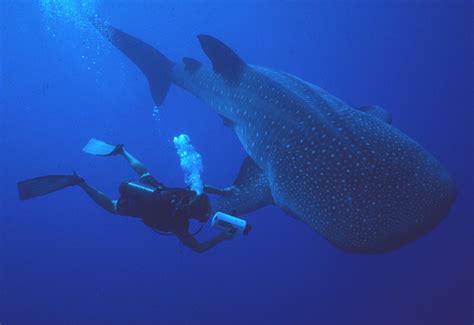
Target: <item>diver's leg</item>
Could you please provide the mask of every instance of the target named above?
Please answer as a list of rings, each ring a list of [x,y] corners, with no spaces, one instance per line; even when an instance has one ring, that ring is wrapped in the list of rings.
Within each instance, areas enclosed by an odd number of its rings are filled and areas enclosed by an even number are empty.
[[[118,214],[117,211],[117,205],[116,200],[112,200],[109,198],[104,194],[91,186],[84,181],[82,181],[82,182],[78,184],[97,204],[109,212],[113,213],[114,214]]]

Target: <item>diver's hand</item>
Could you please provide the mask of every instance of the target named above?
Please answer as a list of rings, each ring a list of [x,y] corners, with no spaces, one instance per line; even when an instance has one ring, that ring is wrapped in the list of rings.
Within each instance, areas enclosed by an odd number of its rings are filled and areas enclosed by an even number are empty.
[[[235,236],[229,232],[227,231],[223,231],[219,236],[220,239],[223,240],[230,240],[234,239]]]
[[[118,144],[115,148],[111,153],[111,155],[116,156],[116,155],[120,155],[124,153],[124,144]]]

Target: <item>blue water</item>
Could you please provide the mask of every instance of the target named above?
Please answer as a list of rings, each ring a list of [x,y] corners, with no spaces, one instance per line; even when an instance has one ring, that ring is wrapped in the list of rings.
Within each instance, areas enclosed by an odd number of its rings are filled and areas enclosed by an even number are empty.
[[[473,254],[473,96],[472,1],[464,1],[278,1],[81,1],[51,1],[1,0],[0,5],[1,66],[0,109],[1,186],[0,239],[0,321],[1,325],[34,324],[466,324],[472,324]],[[318,85],[354,106],[378,104],[393,114],[394,125],[419,142],[445,165],[457,184],[460,194],[448,217],[428,235],[394,252],[373,256],[347,254],[336,249],[309,228],[272,206],[246,216],[255,228],[248,237],[235,238],[200,256],[181,246],[175,238],[157,235],[136,219],[118,218],[100,209],[77,187],[25,202],[19,202],[15,182],[25,178],[76,171],[92,184],[115,198],[120,181],[135,177],[123,159],[95,157],[80,151],[91,136],[112,143],[123,143],[165,184],[184,187],[183,174],[172,138],[186,132],[203,158],[203,180],[211,185],[226,186],[232,182],[245,155],[236,137],[206,105],[177,87],[172,87],[161,111],[155,113],[147,82],[138,69],[76,14],[80,11],[95,12],[118,27],[149,42],[177,61],[184,55],[207,61],[194,35],[207,32],[229,43],[247,62],[286,71]],[[199,236],[208,237],[213,231],[206,228]]]

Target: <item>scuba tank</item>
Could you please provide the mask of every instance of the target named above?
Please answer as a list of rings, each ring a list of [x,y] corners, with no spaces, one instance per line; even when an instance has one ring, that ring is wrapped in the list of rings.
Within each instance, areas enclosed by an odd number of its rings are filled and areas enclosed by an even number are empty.
[[[151,199],[156,188],[150,185],[141,182],[133,181],[129,181],[127,182],[123,182],[120,186],[119,190],[121,195],[140,201],[146,201]]]
[[[203,222],[207,221],[209,215],[208,210],[210,210],[209,201],[206,195],[196,196],[194,191],[176,188],[168,188],[162,187],[158,188],[150,184],[138,181],[126,181],[121,184],[119,189],[126,214],[140,217],[146,225],[161,233],[168,233],[172,232],[177,224],[184,225],[186,220],[193,218]]]
[[[126,214],[142,217],[146,216],[153,212],[158,210],[154,208],[157,203],[157,197],[158,197],[156,192],[157,188],[147,184],[137,181],[127,181],[120,184],[119,190],[121,197],[120,201],[125,202],[124,208],[126,209]]]
[[[248,235],[248,234],[252,228],[252,226],[242,219],[226,214],[222,212],[217,212],[212,219],[211,224],[212,227],[220,229],[233,235],[243,234],[244,235]]]

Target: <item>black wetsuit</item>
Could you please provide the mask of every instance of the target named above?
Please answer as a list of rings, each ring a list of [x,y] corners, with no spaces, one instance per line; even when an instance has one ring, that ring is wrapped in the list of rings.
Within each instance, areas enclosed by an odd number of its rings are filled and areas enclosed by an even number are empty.
[[[165,186],[150,175],[146,175],[135,181],[122,182],[119,189],[121,195],[117,203],[117,212],[122,215],[140,217],[147,226],[160,231],[173,233],[181,235],[188,234],[189,223],[189,219],[193,218],[203,222],[208,221],[210,210],[209,200],[206,195],[197,195],[192,191],[188,189],[178,188],[170,188]]]

